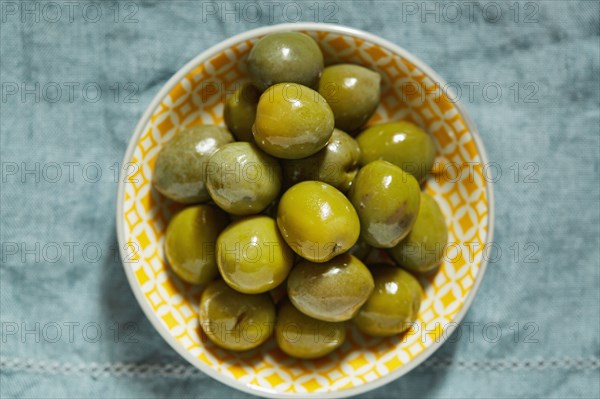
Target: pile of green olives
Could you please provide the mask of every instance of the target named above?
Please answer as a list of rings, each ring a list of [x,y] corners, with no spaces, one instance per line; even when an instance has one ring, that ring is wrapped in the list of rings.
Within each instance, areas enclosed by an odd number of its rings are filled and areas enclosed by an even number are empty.
[[[159,193],[173,201],[188,205],[171,218],[166,230],[164,253],[173,273],[185,282],[204,286],[199,305],[199,319],[202,330],[213,343],[228,350],[243,351],[258,347],[273,336],[281,351],[293,357],[311,359],[326,355],[343,344],[349,324],[374,337],[401,334],[418,317],[423,291],[416,274],[429,272],[439,266],[448,237],[445,218],[435,199],[420,190],[431,171],[435,156],[435,145],[430,135],[407,120],[368,125],[380,102],[380,73],[359,65],[343,64],[325,66],[322,52],[313,37],[297,32],[269,34],[256,42],[247,57],[248,79],[224,101],[224,126],[201,125],[179,131],[159,152],[154,166],[153,185]]]

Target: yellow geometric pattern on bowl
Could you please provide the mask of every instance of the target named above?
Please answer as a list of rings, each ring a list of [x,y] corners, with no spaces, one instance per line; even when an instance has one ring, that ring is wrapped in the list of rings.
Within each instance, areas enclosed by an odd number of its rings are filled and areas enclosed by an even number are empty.
[[[200,124],[223,124],[223,101],[246,77],[244,61],[253,41],[240,42],[193,69],[163,100],[145,127],[132,157],[124,197],[124,213],[125,237],[129,246],[126,267],[131,267],[147,302],[179,344],[206,365],[244,384],[263,390],[292,393],[334,391],[362,385],[386,375],[417,357],[429,346],[449,332],[447,327],[462,306],[477,277],[488,232],[488,201],[481,161],[474,139],[457,108],[429,76],[400,56],[362,39],[329,32],[306,32],[317,40],[328,64],[342,62],[361,64],[377,71],[382,75],[382,102],[369,124],[393,120],[407,119],[421,126],[435,138],[437,149],[436,167],[425,188],[439,203],[448,223],[450,243],[445,260],[437,272],[421,279],[425,294],[416,325],[403,336],[384,338],[368,337],[351,328],[346,343],[331,355],[315,361],[296,360],[282,353],[272,340],[257,350],[239,354],[223,350],[213,345],[201,331],[197,315],[200,287],[193,287],[174,277],[164,260],[163,246],[165,229],[169,219],[180,207],[162,197],[152,188],[151,181],[154,162],[159,149],[181,129]]]

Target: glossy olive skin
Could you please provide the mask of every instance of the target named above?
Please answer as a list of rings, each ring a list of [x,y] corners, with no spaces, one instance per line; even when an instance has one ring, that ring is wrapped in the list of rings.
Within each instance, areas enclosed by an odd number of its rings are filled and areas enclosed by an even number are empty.
[[[361,331],[372,336],[388,336],[398,334],[408,329],[416,319],[421,303],[423,293],[419,282],[409,273],[393,265],[383,264],[369,266],[375,282],[375,289],[353,320]]]
[[[234,215],[246,215],[259,213],[269,206],[274,199],[278,196],[281,188],[281,168],[278,161],[264,153],[255,144],[244,142],[235,142],[223,146],[209,158],[206,175],[206,186],[211,197],[218,206],[227,212]]]
[[[237,291],[250,294],[263,293],[275,288],[285,280],[293,265],[295,255],[285,242],[278,230],[275,220],[267,216],[257,215],[247,217],[232,223],[218,237],[216,249],[219,270],[225,282]]]
[[[232,289],[223,280],[214,280],[202,293],[199,308],[199,318],[202,329],[211,341],[223,348],[236,351],[245,351],[259,346],[263,343],[272,335],[276,312],[275,306],[269,294],[252,295],[240,293]]]
[[[275,84],[284,82],[297,83],[314,88],[322,72],[324,63],[323,55],[317,43],[308,35],[298,32],[282,32],[267,35],[258,41],[252,48],[247,59],[248,70],[255,85],[262,91]]]
[[[228,215],[216,207],[209,205],[198,205],[185,208],[172,218],[166,230],[165,243],[165,255],[169,264],[175,273],[182,279],[193,284],[204,284],[214,279],[219,274],[215,257],[214,247],[218,236],[227,225],[229,221]]]
[[[318,320],[304,314],[295,308],[289,300],[285,298],[278,306],[277,318],[275,328],[275,335],[278,346],[282,351],[291,356],[304,359],[312,359],[321,357],[329,354],[344,343],[346,336],[346,325],[342,322],[330,322]]]
[[[440,264],[443,256],[444,249],[448,241],[448,230],[444,216],[439,206],[433,197],[426,193],[422,193],[419,211],[416,221],[410,233],[397,245],[389,250],[390,255],[404,268],[414,272],[426,272],[432,270]]]
[[[261,95],[257,109],[256,118],[253,128],[254,140],[260,148],[269,154],[279,158],[288,159],[299,159],[313,155],[325,147],[332,135],[334,127],[334,118],[331,109],[323,97],[313,90],[305,86],[291,83],[281,83],[271,87]]]
[[[249,83],[244,83],[226,100],[224,107],[224,119],[226,125],[238,141],[254,142],[252,128],[256,117],[256,111],[260,94],[257,88],[253,85]]]
[[[186,204],[194,204],[208,201],[210,197],[204,183],[206,167],[206,163],[211,154],[223,145],[234,141],[233,137],[226,128],[210,125],[203,125],[181,131],[161,149],[157,157],[154,169],[153,182],[154,187],[163,195],[175,201]]]
[[[302,181],[315,180],[321,181],[331,185],[343,192],[348,190],[358,170],[358,162],[360,155],[360,149],[357,142],[348,134],[338,129],[334,129],[333,133],[325,148],[309,157],[295,160],[286,160],[282,162],[284,181],[284,186],[290,186]]]
[[[376,72],[358,65],[348,64],[339,64],[326,67],[319,81],[319,93],[326,99],[334,114],[336,127],[345,131],[353,132],[363,126],[374,113],[380,101],[380,92],[381,76]]]
[[[348,254],[342,254],[327,262],[318,264],[307,261],[301,262],[295,266],[290,274],[287,282],[288,296],[295,307],[303,313],[317,319],[327,321],[336,322],[348,320],[355,316],[361,307],[369,297],[374,287],[374,281],[368,268],[357,258]]]
[[[359,236],[360,226],[358,216],[352,205],[343,194],[332,186],[325,183],[314,181],[305,181],[297,184],[285,192],[281,198],[278,209],[277,223],[281,233],[288,245],[299,255],[309,261],[320,263],[325,262],[350,249],[356,242]]]
[[[407,236],[416,220],[420,202],[420,186],[415,178],[398,167],[386,161],[377,160],[368,164],[360,169],[353,183],[348,196],[360,217],[361,237],[370,245],[377,248],[391,248]]]
[[[418,126],[406,121],[380,124],[370,127],[357,136],[357,140],[361,149],[361,156],[360,161],[361,165],[365,165],[377,159],[381,159],[392,163],[415,176],[419,182],[423,181],[431,171],[435,160],[435,145],[432,138]]]

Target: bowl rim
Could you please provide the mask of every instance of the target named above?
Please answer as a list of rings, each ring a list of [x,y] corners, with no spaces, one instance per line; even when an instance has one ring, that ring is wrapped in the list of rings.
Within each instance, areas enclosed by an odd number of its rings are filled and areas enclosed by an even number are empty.
[[[406,364],[399,367],[387,375],[359,386],[337,391],[321,392],[293,393],[279,392],[242,383],[220,373],[201,361],[184,348],[170,333],[156,314],[151,308],[138,284],[133,269],[123,260],[127,257],[123,215],[125,184],[124,171],[121,167],[116,204],[116,226],[120,257],[130,286],[138,303],[154,328],[173,349],[191,364],[210,377],[230,387],[249,394],[272,398],[297,398],[301,397],[322,398],[342,398],[356,395],[376,389],[393,381],[412,370],[428,358],[441,347],[448,337],[443,337],[438,342],[434,342],[422,352]],[[172,89],[198,65],[237,43],[275,32],[290,31],[320,31],[341,34],[355,37],[371,42],[405,58],[425,73],[437,84],[447,87],[444,80],[431,68],[420,59],[401,47],[387,40],[375,35],[355,28],[339,25],[310,22],[304,23],[286,23],[252,29],[235,35],[212,46],[196,56],[179,69],[162,87],[149,104],[138,122],[132,135],[122,161],[122,166],[131,159],[146,125],[157,108]],[[458,100],[453,103],[461,115],[475,142],[480,160],[483,164],[489,163],[478,129],[461,102]],[[475,281],[468,293],[461,308],[451,322],[460,323],[470,307],[483,279],[488,261],[482,256],[481,264]],[[493,182],[488,180],[486,186],[486,191],[488,202],[488,229],[485,246],[493,241],[495,215],[494,210]]]

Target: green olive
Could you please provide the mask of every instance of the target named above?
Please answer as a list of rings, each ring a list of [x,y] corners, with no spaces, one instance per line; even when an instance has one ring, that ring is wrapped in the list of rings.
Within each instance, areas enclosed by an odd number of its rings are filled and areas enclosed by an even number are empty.
[[[359,220],[356,212],[352,205],[342,193],[330,185],[315,181],[305,181],[297,184],[286,191],[280,200],[277,217],[277,223],[282,235],[289,246],[299,255],[305,259],[320,263],[325,262],[349,250],[357,241],[360,229]]]
[[[171,219],[166,231],[165,244],[165,255],[169,264],[175,273],[182,279],[193,284],[204,284],[215,278],[219,274],[215,257],[215,244],[217,237],[226,226],[228,222],[228,216],[218,208],[208,205],[198,205],[183,209]]]
[[[259,40],[252,48],[247,59],[248,70],[255,85],[262,91],[275,84],[287,82],[300,84],[314,88],[323,70],[324,62],[323,55],[317,43],[308,35],[298,32],[282,32],[267,35]]]
[[[256,111],[260,94],[256,87],[249,83],[244,83],[226,100],[224,107],[224,117],[225,123],[238,141],[254,142],[252,128],[256,115]]]
[[[342,254],[324,263],[319,264],[307,261],[301,262],[294,267],[288,279],[287,284],[289,298],[296,308],[305,314],[320,320],[335,322],[348,320],[355,316],[359,309],[369,297],[374,287],[373,277],[366,266],[357,258],[348,254]]]
[[[369,245],[379,248],[389,248],[394,246],[408,235],[417,217],[420,200],[420,187],[415,178],[398,167],[386,161],[378,160],[370,163],[360,169],[353,183],[349,193],[349,197],[360,218],[361,235]]]
[[[281,188],[281,168],[278,161],[259,150],[255,144],[244,142],[237,142],[224,145],[209,158],[206,175],[206,185],[210,195],[216,204],[224,210],[235,215],[246,215],[259,213],[269,206],[272,201],[278,196]]]
[[[172,200],[186,204],[207,202],[210,198],[204,183],[207,159],[222,145],[235,141],[233,137],[226,128],[210,125],[203,125],[181,131],[160,150],[156,160],[153,178],[153,185],[160,193]]]
[[[330,322],[318,320],[304,314],[295,308],[289,300],[285,299],[279,305],[275,329],[275,335],[277,343],[280,349],[287,354],[294,357],[306,359],[313,359],[329,354],[344,343],[346,335],[346,325],[342,322]]]
[[[448,231],[445,219],[437,202],[428,194],[422,192],[420,207],[416,221],[410,233],[397,245],[389,250],[390,255],[404,268],[416,272],[426,272],[438,266],[441,262],[444,250],[448,240]]]
[[[201,327],[209,339],[217,345],[226,349],[237,351],[244,351],[257,347],[263,343],[272,335],[276,312],[274,303],[268,293],[253,295],[240,293],[232,289],[223,280],[215,280],[202,293],[199,308],[199,318]]]
[[[268,153],[278,158],[291,159],[305,158],[316,153],[325,147],[332,135],[334,127],[334,119],[332,111],[326,101],[315,91],[305,86],[292,83],[281,83],[271,87],[261,95],[257,108],[256,119],[253,128],[254,138],[259,147]]]
[[[363,333],[375,336],[386,336],[398,334],[408,329],[415,322],[421,303],[422,295],[422,289],[418,281],[409,273],[393,265],[379,264],[370,267],[375,283],[375,287],[371,295],[355,317],[353,321]]]
[[[363,126],[374,113],[380,101],[380,89],[381,77],[378,73],[358,65],[348,64],[338,64],[325,68],[319,82],[318,92],[326,99],[334,114],[336,127],[345,131],[352,132]]]
[[[219,236],[217,242],[217,263],[222,276],[226,283],[237,291],[250,294],[266,292],[281,284],[287,277],[293,265],[294,253],[287,245],[278,230],[275,220],[267,216],[258,215],[247,217],[232,223]]]
[[[361,156],[360,161],[361,165],[365,165],[375,160],[381,159],[392,163],[415,176],[421,183],[432,170],[435,159],[435,145],[431,136],[417,126],[406,121],[379,124],[371,127],[356,137],[361,149]]]
[[[316,153],[306,158],[291,160],[286,160],[282,162],[284,182],[290,186],[299,182],[309,180],[318,180],[329,184],[344,192],[348,190],[358,170],[357,166],[360,155],[360,150],[356,141],[348,134],[338,129],[334,129],[333,133],[325,148]]]

